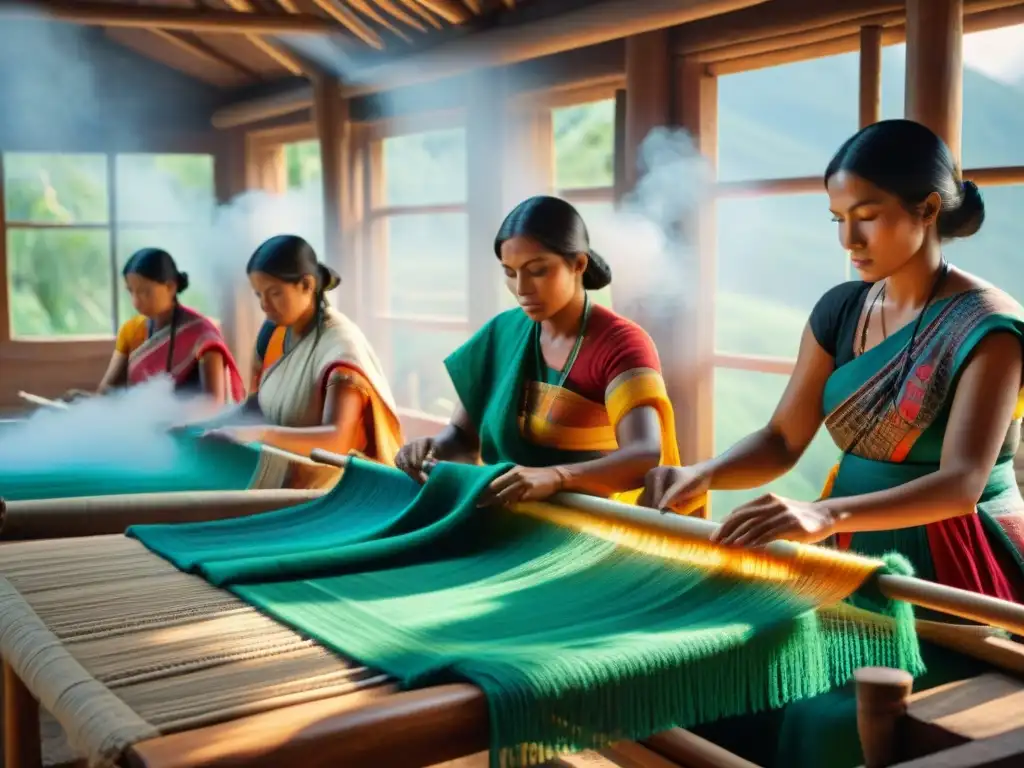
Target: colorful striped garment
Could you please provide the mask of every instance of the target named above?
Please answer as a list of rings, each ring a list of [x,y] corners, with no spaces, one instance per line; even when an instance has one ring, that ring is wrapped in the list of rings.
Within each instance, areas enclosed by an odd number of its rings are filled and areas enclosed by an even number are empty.
[[[550,466],[589,461],[618,449],[615,427],[633,409],[646,406],[656,409],[661,424],[662,464],[679,464],[672,405],[668,398],[656,349],[650,337],[638,325],[598,305],[592,306],[580,352],[560,387],[562,372],[540,368],[539,326],[517,307],[497,315],[445,361],[453,385],[480,437],[482,461],[488,464],[511,462],[524,466]],[[632,501],[640,494],[638,490],[615,495],[619,500]]]

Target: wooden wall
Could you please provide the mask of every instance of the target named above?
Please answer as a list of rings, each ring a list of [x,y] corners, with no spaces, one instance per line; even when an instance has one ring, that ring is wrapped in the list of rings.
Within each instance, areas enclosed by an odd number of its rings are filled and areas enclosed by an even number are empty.
[[[5,20],[0,26],[0,152],[217,152],[218,138],[210,127],[209,116],[224,98],[221,92],[110,42],[99,30],[41,22]],[[0,202],[0,414],[24,407],[16,392],[26,390],[53,397],[73,387],[95,388],[113,351],[113,338],[64,340],[11,340],[7,291],[6,230],[2,222],[3,206]]]

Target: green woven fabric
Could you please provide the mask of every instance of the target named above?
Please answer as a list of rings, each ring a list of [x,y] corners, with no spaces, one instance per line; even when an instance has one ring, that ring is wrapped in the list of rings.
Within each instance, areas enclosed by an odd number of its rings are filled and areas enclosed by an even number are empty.
[[[256,447],[198,438],[192,435],[154,432],[152,442],[142,454],[126,455],[97,436],[93,451],[83,450],[72,456],[64,456],[48,461],[0,461],[0,496],[8,501],[64,498],[86,496],[189,491],[241,490],[248,487],[258,465],[259,453]],[[19,436],[14,427],[0,433],[0,439],[16,444]]]
[[[522,514],[476,508],[478,492],[506,468],[440,464],[422,488],[396,470],[354,461],[332,493],[300,506],[241,519],[187,525],[134,527],[127,532],[182,569],[197,573],[330,648],[395,677],[406,688],[467,679],[484,690],[491,710],[492,764],[531,765],[552,752],[598,747],[613,739],[641,738],[660,730],[779,706],[843,685],[858,666],[880,664],[920,671],[921,663],[909,605],[889,605],[895,631],[822,621],[810,599],[783,586],[711,576],[685,563],[644,555]]]

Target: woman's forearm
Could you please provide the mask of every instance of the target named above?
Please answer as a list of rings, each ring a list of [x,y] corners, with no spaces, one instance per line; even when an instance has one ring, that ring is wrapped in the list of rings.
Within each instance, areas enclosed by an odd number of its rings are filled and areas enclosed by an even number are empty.
[[[436,460],[458,463],[476,463],[479,459],[479,443],[458,426],[450,423],[434,438],[432,450],[433,455]]]
[[[791,469],[799,459],[799,455],[790,450],[782,436],[769,424],[749,435],[718,456],[699,465],[700,470],[711,476],[711,490],[744,490],[764,485],[778,478]]]
[[[241,403],[227,408],[207,419],[196,422],[191,426],[201,429],[215,429],[243,424],[247,422],[251,423],[260,413],[255,394]]]
[[[980,495],[980,488],[984,488],[984,479],[966,473],[940,470],[890,489],[848,497],[824,499],[814,504],[828,512],[833,521],[832,529],[834,533],[889,530],[918,526],[973,513]]]
[[[561,465],[558,469],[564,480],[563,490],[606,496],[642,487],[647,473],[659,465],[661,450],[659,445],[645,445],[641,444],[624,447],[600,458],[575,464]]]

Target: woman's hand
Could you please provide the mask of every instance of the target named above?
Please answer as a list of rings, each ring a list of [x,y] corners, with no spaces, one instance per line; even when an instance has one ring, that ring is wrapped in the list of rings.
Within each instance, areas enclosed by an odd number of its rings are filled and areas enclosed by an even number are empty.
[[[536,468],[532,467],[517,466],[495,479],[481,495],[478,500],[478,506],[505,505],[523,501],[543,501],[562,490],[566,481],[565,470],[559,467]]]
[[[71,403],[77,400],[94,397],[95,393],[80,389],[70,389],[62,395],[60,399],[65,402]]]
[[[710,489],[711,481],[710,473],[703,471],[698,467],[679,467],[661,466],[651,470],[646,474],[643,492],[638,501],[639,505],[659,510],[692,511],[689,507],[701,502]]]
[[[415,440],[403,446],[398,452],[395,458],[396,467],[418,482],[425,483],[427,479],[427,474],[436,462],[434,455],[434,439],[428,437]]]
[[[832,535],[835,522],[834,516],[824,502],[805,502],[790,500],[770,493],[736,508],[725,520],[712,539],[718,543],[737,546],[758,547],[780,539],[808,544],[822,541]]]

